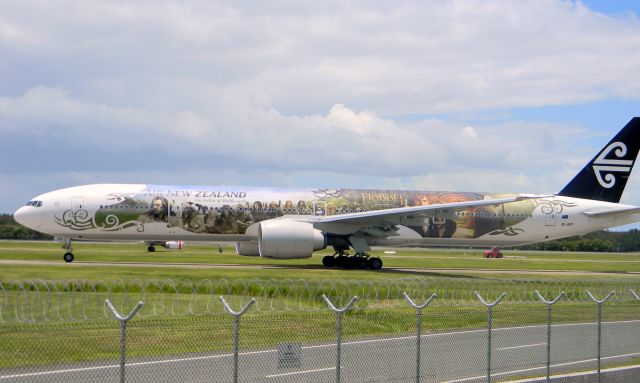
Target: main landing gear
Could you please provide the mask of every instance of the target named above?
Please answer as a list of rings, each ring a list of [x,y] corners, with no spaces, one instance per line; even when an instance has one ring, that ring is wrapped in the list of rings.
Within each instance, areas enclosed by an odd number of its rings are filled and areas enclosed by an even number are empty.
[[[362,252],[351,255],[343,251],[338,251],[332,256],[324,256],[322,262],[325,267],[333,267],[335,266],[347,269],[365,269],[378,270],[382,268],[383,263],[381,259],[377,257],[371,257],[366,253]]]
[[[68,263],[72,262],[74,260],[74,256],[72,252],[71,239],[69,238],[65,238],[64,241],[62,248],[66,250],[67,251],[63,256],[64,261]]]

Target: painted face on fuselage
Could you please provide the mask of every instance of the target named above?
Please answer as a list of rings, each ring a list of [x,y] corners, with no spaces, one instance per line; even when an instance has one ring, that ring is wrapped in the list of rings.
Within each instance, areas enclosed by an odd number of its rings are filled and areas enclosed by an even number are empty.
[[[162,213],[163,211],[163,203],[162,199],[158,198],[157,198],[153,200],[152,205],[153,209],[155,213]]]

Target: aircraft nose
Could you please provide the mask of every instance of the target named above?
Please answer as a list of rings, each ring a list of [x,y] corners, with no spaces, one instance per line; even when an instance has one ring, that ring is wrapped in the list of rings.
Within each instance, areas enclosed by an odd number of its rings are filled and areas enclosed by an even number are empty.
[[[40,224],[39,220],[37,219],[37,215],[33,207],[29,206],[23,206],[16,211],[13,216],[15,221],[24,226],[32,229],[36,229]]]

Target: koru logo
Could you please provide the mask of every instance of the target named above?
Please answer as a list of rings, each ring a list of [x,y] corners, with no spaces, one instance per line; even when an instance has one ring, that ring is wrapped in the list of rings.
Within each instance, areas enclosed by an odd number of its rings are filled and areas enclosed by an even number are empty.
[[[608,145],[594,161],[593,169],[599,184],[605,188],[611,188],[615,185],[616,179],[615,172],[629,173],[633,164],[633,160],[613,159],[606,158],[612,153],[618,158],[623,158],[627,153],[627,148],[625,144],[620,142],[615,142]]]

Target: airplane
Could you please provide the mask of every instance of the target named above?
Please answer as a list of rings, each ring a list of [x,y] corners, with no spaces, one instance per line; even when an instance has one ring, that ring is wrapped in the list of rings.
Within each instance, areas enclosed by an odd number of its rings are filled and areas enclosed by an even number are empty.
[[[437,245],[442,246],[496,246],[507,247],[562,238],[640,221],[640,207],[619,203],[640,147],[640,117],[633,117],[563,189],[554,194],[529,194],[392,190],[337,189],[330,188],[302,189],[130,184],[96,184],[60,189],[37,196],[15,212],[14,219],[26,227],[61,238],[64,243],[64,261],[73,262],[71,242],[78,240],[136,240],[148,243],[151,252],[155,245],[178,241],[235,241],[238,255],[285,259],[309,258],[316,251],[330,247],[336,252],[321,259],[324,266],[378,270],[382,267],[382,259],[369,255],[371,246]]]

